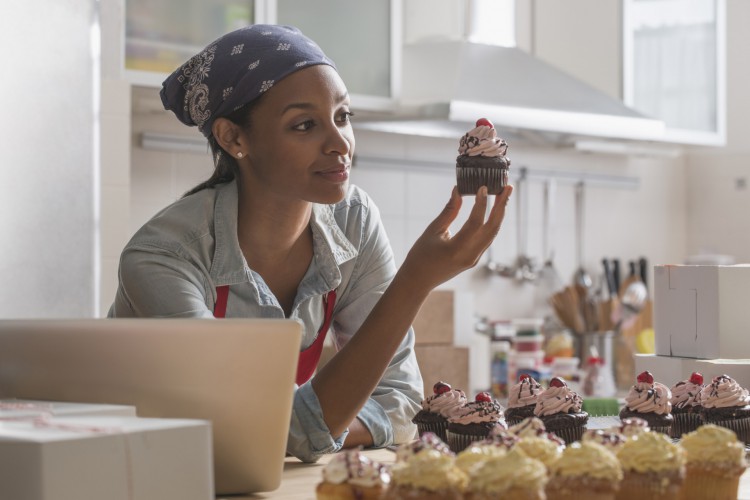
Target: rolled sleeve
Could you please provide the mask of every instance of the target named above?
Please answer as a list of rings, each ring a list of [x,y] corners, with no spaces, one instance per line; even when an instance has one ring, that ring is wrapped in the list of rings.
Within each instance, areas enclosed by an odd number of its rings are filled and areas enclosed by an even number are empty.
[[[387,446],[393,443],[393,429],[388,415],[382,406],[375,400],[371,398],[367,400],[357,417],[368,430],[373,439],[373,447],[380,448]]]
[[[316,462],[322,455],[335,452],[341,449],[348,433],[348,429],[340,436],[334,439],[331,435],[323,419],[323,415],[318,398],[313,389],[311,383],[308,382],[296,389],[293,402],[293,407],[287,446],[287,452],[305,462]]]

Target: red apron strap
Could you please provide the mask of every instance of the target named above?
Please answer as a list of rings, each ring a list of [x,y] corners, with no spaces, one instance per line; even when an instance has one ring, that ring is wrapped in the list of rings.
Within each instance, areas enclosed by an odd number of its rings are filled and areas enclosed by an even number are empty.
[[[300,352],[297,369],[296,380],[297,385],[301,385],[308,381],[314,373],[320,359],[324,342],[332,321],[336,298],[336,290],[332,290],[323,297],[324,315],[324,321],[313,344],[303,351]],[[214,318],[224,318],[226,313],[229,289],[229,285],[225,285],[216,287],[217,297],[214,310]]]
[[[297,385],[301,385],[310,380],[316,369],[322,353],[324,342],[332,320],[336,299],[336,290],[332,290],[323,297],[324,313],[324,320],[320,330],[316,339],[309,347],[300,353],[296,377],[296,381]]]
[[[214,318],[225,318],[228,297],[229,289],[229,285],[224,285],[216,287],[217,299],[215,304],[214,313]]]

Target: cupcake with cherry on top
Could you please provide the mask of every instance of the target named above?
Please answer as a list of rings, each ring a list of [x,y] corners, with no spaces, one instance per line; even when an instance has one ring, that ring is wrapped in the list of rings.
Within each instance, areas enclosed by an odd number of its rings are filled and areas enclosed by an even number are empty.
[[[526,418],[534,416],[534,409],[539,396],[546,390],[536,380],[527,374],[521,374],[517,383],[512,386],[509,391],[508,405],[505,413],[505,417],[508,425],[514,425],[519,423]]]
[[[747,389],[743,388],[731,377],[727,375],[721,375],[713,378],[712,382],[702,389],[700,399],[702,405],[701,418],[703,423],[711,423],[732,430],[743,443],[750,444],[750,396]]]
[[[674,419],[671,413],[671,390],[663,384],[654,381],[653,375],[649,371],[644,371],[637,376],[636,384],[631,387],[625,399],[625,407],[621,410],[619,415],[621,419],[637,417],[646,421],[652,431],[669,434]]]
[[[468,402],[464,392],[459,389],[454,389],[447,383],[440,381],[433,385],[433,395],[425,398],[422,402],[422,409],[413,417],[412,422],[417,425],[419,435],[428,432],[434,433],[443,441],[447,440],[446,430],[448,422],[448,418]]]
[[[701,424],[700,415],[702,408],[700,401],[701,392],[704,386],[703,382],[705,378],[698,372],[693,372],[689,379],[677,382],[671,389],[672,396],[670,401],[672,406],[672,414],[674,419],[670,434],[674,438],[679,438],[685,433],[693,431]]]
[[[448,420],[447,435],[447,441],[450,449],[456,453],[461,452],[473,442],[482,440],[488,437],[491,431],[498,426],[508,428],[504,418],[503,407],[486,392],[482,392],[476,395],[475,400],[458,409]]]
[[[534,411],[534,415],[542,420],[547,430],[562,438],[568,444],[581,439],[588,421],[588,413],[581,410],[583,401],[580,395],[570,389],[561,377],[553,377],[550,382],[549,386],[538,398]]]

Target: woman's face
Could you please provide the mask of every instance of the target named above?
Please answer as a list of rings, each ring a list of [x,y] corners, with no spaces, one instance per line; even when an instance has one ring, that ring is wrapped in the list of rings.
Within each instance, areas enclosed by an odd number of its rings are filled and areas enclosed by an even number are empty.
[[[354,147],[354,137],[349,118],[349,98],[345,85],[335,70],[327,65],[317,65],[296,72],[278,82],[266,93],[251,112],[249,127],[240,133],[248,145],[247,161],[242,162],[242,174],[252,186],[261,188],[264,193],[318,203],[336,203],[346,195]]]

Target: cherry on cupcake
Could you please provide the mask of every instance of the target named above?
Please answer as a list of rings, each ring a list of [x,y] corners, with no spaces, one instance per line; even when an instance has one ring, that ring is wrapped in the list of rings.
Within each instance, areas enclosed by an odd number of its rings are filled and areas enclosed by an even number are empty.
[[[488,392],[481,392],[476,395],[475,400],[475,401],[480,402],[490,402],[493,400]]]
[[[530,375],[527,374],[527,373],[523,373],[519,375],[519,382],[529,379],[530,379]]]
[[[490,128],[494,128],[494,126],[490,120],[486,118],[481,118],[479,119],[478,119],[475,126],[477,127],[482,126],[486,126]]]
[[[440,381],[433,386],[433,391],[436,395],[451,391],[451,386],[447,383]]]
[[[690,382],[696,385],[702,385],[704,380],[703,376],[701,373],[697,372],[693,372],[690,377]]]
[[[637,382],[642,383],[654,384],[654,379],[652,374],[648,371],[644,371],[637,376]]]
[[[555,377],[550,380],[549,386],[552,387],[558,387],[556,388],[566,387],[566,384],[564,380],[560,377]]]

